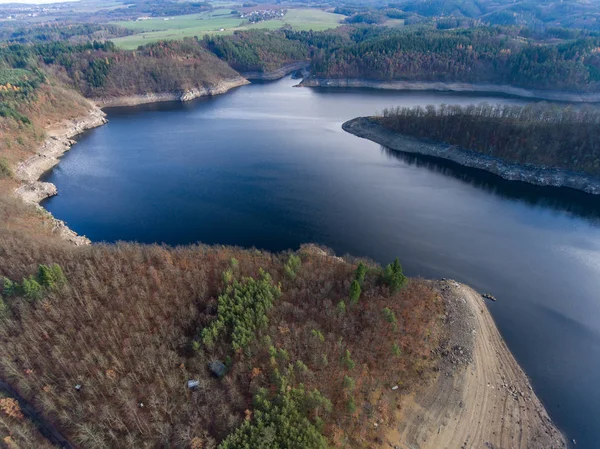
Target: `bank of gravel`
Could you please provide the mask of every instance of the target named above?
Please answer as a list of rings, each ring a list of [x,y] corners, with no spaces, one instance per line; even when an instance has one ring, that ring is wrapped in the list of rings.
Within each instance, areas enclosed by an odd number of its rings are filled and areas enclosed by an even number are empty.
[[[344,78],[338,79],[307,77],[298,86],[306,87],[367,88],[387,90],[432,91],[442,91],[501,94],[533,99],[568,102],[593,103],[600,102],[600,92],[576,92],[529,89],[506,85],[466,83],[397,81],[382,81]]]
[[[368,139],[396,151],[430,156],[448,160],[467,167],[485,170],[508,180],[525,182],[542,186],[567,187],[593,194],[600,194],[600,178],[565,170],[510,163],[500,159],[483,155],[473,151],[446,144],[432,142],[403,135],[394,132],[382,126],[372,117],[359,117],[346,122],[341,126],[344,130],[359,137]]]
[[[241,76],[238,76],[234,78],[222,80],[217,83],[186,90],[182,92],[174,92],[152,93],[102,98],[93,98],[92,101],[102,108],[109,107],[116,107],[133,106],[152,103],[167,102],[187,102],[202,97],[219,95],[225,93],[234,88],[245,85],[250,83],[247,79]]]
[[[566,439],[556,427],[533,390],[527,377],[505,344],[480,294],[467,286],[451,280],[432,282],[432,286],[444,301],[446,306],[444,325],[447,336],[441,348],[438,375],[433,381],[402,399],[396,416],[398,424],[388,431],[382,447],[431,449],[486,448],[537,449],[562,449],[567,447]]]

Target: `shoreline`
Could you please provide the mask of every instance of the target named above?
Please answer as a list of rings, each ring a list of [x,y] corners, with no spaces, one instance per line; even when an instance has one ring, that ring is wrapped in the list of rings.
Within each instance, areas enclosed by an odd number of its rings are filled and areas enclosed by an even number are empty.
[[[240,73],[243,77],[250,81],[254,80],[259,81],[271,81],[280,79],[298,70],[303,70],[307,69],[310,65],[310,59],[305,61],[298,61],[286,64],[276,69],[271,71],[261,72],[257,71],[241,72]]]
[[[187,102],[201,97],[214,96],[223,94],[234,88],[245,85],[250,83],[247,79],[241,76],[220,81],[215,85],[189,89],[181,93],[175,92],[153,93],[142,94],[105,98],[92,98],[91,101],[101,108],[120,107],[134,106],[138,105],[165,102]]]
[[[510,181],[519,181],[541,186],[554,187],[566,187],[596,195],[600,194],[600,178],[596,178],[589,175],[558,169],[521,165],[513,163],[448,144],[433,142],[399,134],[385,128],[377,123],[371,117],[359,117],[343,123],[342,128],[347,132],[359,137],[367,139],[396,151],[407,153],[412,153],[439,158],[456,163],[462,166],[484,170]]]
[[[70,150],[74,142],[73,138],[88,130],[104,125],[107,121],[104,112],[89,101],[90,108],[87,115],[55,124],[52,128],[47,130],[48,136],[44,142],[33,156],[18,164],[15,170],[15,179],[19,181],[19,186],[15,189],[14,194],[26,203],[34,206],[50,217],[54,231],[63,239],[78,246],[92,243],[87,237],[78,235],[75,231],[71,230],[64,221],[56,218],[48,211],[40,205],[41,201],[58,193],[54,184],[38,180],[42,175],[60,162],[60,157]]]
[[[450,280],[430,281],[446,303],[445,325],[447,332],[447,340],[442,348],[438,375],[431,383],[402,398],[400,407],[396,414],[398,424],[386,433],[386,447],[397,447],[403,449],[418,447],[422,449],[500,447],[523,449],[556,449],[568,447],[567,439],[554,424],[532,387],[528,378],[506,345],[481,295],[466,285]]]
[[[43,200],[58,194],[58,189],[54,184],[40,181],[41,176],[60,162],[60,157],[64,155],[76,142],[75,138],[84,132],[102,126],[108,122],[102,108],[109,107],[121,107],[170,101],[186,102],[204,96],[212,96],[222,94],[232,89],[250,83],[245,78],[237,77],[232,79],[219,82],[215,87],[188,90],[182,94],[172,93],[153,93],[142,95],[126,96],[107,99],[86,99],[90,107],[86,115],[70,120],[63,121],[52,125],[47,129],[48,136],[33,156],[19,163],[15,169],[15,179],[19,182],[19,186],[14,190],[14,194],[27,204],[33,205],[50,218],[53,230],[63,239],[77,246],[92,244],[91,240],[76,233],[62,220],[56,218],[40,204]]]
[[[436,82],[402,81],[382,81],[346,78],[337,79],[323,78],[304,78],[297,87],[321,87],[344,88],[367,88],[385,90],[428,91],[456,92],[502,94],[525,98],[554,101],[584,103],[593,103],[600,102],[600,93],[556,91],[522,88],[509,85],[503,85],[484,83]]]

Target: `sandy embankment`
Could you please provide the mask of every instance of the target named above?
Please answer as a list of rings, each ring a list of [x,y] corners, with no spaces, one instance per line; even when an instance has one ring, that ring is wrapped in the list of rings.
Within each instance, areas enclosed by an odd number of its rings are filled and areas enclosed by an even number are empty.
[[[397,81],[382,81],[344,78],[337,79],[306,78],[298,85],[302,87],[329,87],[354,88],[358,87],[387,90],[428,91],[443,91],[500,94],[543,100],[573,102],[600,102],[600,93],[594,92],[574,92],[528,89],[508,85],[461,83],[441,82]]]
[[[222,80],[213,85],[190,89],[182,93],[178,92],[151,93],[136,95],[130,95],[106,98],[97,98],[91,99],[100,107],[120,107],[162,102],[186,102],[200,97],[220,95],[236,87],[249,84],[248,80],[240,76],[234,78]]]
[[[398,426],[388,432],[384,446],[402,449],[465,449],[470,448],[501,449],[546,449],[567,448],[566,440],[553,423],[532,389],[528,379],[503,341],[481,296],[471,288],[453,281],[440,281],[433,284],[447,304],[448,340],[443,347],[439,373],[434,382],[403,398],[397,417]]]
[[[468,167],[480,169],[490,172],[510,181],[520,181],[542,186],[567,187],[593,194],[600,194],[600,178],[560,169],[515,164],[509,162],[455,146],[407,136],[394,132],[382,126],[371,117],[359,117],[343,123],[342,128],[346,131],[359,137],[365,138],[396,151],[407,153],[414,153],[444,159]]]
[[[102,125],[107,122],[105,115],[97,106],[90,102],[88,114],[82,117],[62,122],[53,126],[47,130],[48,137],[39,149],[37,153],[19,164],[15,170],[15,177],[20,183],[19,187],[15,190],[15,194],[27,203],[34,204],[48,214],[50,214],[38,204],[44,199],[57,194],[57,190],[55,184],[39,181],[40,177],[47,171],[59,163],[59,158],[70,149],[75,142],[73,138],[85,131]],[[78,245],[88,244],[91,242],[85,236],[80,236],[66,226],[64,221],[55,218],[51,216],[54,230],[64,239]]]

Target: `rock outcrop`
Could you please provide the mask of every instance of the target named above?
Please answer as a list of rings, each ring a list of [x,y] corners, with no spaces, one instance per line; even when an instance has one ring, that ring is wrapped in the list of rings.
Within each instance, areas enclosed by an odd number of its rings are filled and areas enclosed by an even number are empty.
[[[132,106],[151,103],[166,102],[186,102],[200,97],[209,96],[213,96],[225,93],[231,89],[250,83],[248,80],[240,76],[234,78],[222,80],[215,84],[189,89],[183,92],[174,92],[152,93],[105,98],[94,98],[93,100],[99,107],[113,107]]]

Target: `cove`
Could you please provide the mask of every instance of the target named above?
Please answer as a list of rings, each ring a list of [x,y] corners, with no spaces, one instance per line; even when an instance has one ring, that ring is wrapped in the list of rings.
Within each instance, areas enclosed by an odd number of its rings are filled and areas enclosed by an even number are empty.
[[[408,276],[451,277],[497,297],[498,301],[488,305],[507,344],[532,381],[534,388],[561,430],[580,447],[595,448],[600,438],[600,311],[600,198],[566,189],[546,188],[504,181],[496,176],[427,158],[404,155],[344,132],[340,124],[357,116],[372,115],[386,107],[437,104],[467,104],[480,101],[523,103],[515,98],[444,93],[292,88],[298,81],[287,78],[276,82],[245,86],[221,96],[185,104],[159,104],[108,110],[109,125],[87,132],[45,179],[56,184],[60,193],[42,205],[76,231],[97,242],[125,240],[176,245],[197,242],[240,246],[279,251],[312,241],[332,248],[339,254],[366,256],[384,264],[399,256]]]

